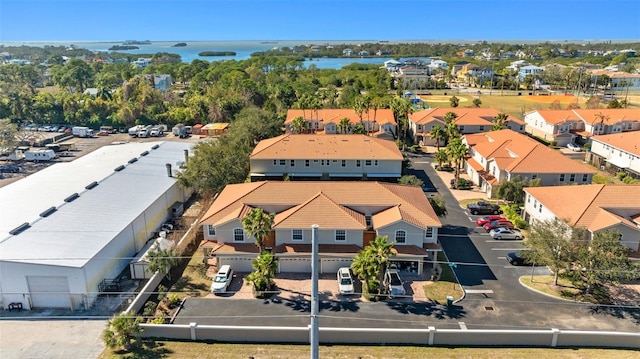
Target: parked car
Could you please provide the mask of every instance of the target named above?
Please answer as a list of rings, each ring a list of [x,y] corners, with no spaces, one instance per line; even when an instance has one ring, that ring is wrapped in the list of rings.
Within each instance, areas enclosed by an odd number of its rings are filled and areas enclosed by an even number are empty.
[[[467,208],[471,214],[475,215],[482,214],[496,214],[496,215],[501,213],[500,207],[497,205],[489,203],[483,201],[479,201],[479,202],[467,204]]]
[[[518,240],[523,238],[522,234],[519,230],[515,229],[503,228],[497,228],[490,230],[490,234],[492,238],[496,240],[507,239],[513,239]]]
[[[230,265],[222,265],[213,280],[211,287],[211,293],[223,293],[227,291],[229,285],[232,280],[233,275],[233,271]]]
[[[16,165],[8,164],[4,164],[6,165],[0,165],[0,173],[19,173],[20,171],[20,167]]]
[[[487,232],[494,229],[499,228],[505,228],[514,229],[515,227],[512,222],[505,219],[506,220],[499,220],[486,223],[483,227]]]
[[[482,217],[475,221],[476,225],[481,227],[488,223],[492,221],[504,219],[502,218],[505,218],[499,215],[490,215],[488,216]]]
[[[339,293],[344,295],[349,294],[354,294],[354,287],[352,278],[350,270],[348,267],[343,267],[338,269],[337,276],[337,280],[339,288]]]
[[[529,260],[525,258],[526,254],[525,255],[526,251],[520,251],[516,252],[511,252],[507,254],[506,258],[509,263],[515,266],[528,266],[532,265],[532,264]]]
[[[401,278],[397,269],[388,269],[385,273],[384,277],[383,284],[389,294],[390,299],[391,298],[399,296],[403,296],[407,293],[404,288],[404,284]]]
[[[575,152],[579,152],[581,151],[581,147],[576,144],[572,143],[569,143],[566,147]]]
[[[423,186],[422,187],[423,192],[437,192],[437,189],[435,187]]]

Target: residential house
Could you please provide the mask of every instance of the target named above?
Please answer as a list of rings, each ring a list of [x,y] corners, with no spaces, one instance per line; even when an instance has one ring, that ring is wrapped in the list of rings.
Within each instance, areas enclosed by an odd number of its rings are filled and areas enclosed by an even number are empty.
[[[291,124],[295,118],[300,117],[304,119],[306,124],[305,133],[316,133],[335,134],[339,133],[339,124],[342,119],[347,118],[351,126],[362,125],[367,133],[379,135],[385,134],[396,135],[396,123],[392,109],[372,109],[363,112],[360,117],[353,109],[320,109],[316,110],[308,109],[289,109],[285,121],[286,132],[291,133]]]
[[[518,176],[523,179],[541,179],[541,186],[548,186],[566,184],[590,184],[596,171],[590,167],[567,157],[556,151],[523,134],[507,129],[463,136],[463,142],[469,146],[470,157],[466,160],[466,172],[475,184],[491,197],[494,187],[502,181],[510,181]]]
[[[345,48],[342,53],[343,53],[344,56],[352,56],[353,54],[353,49],[347,48]]]
[[[360,51],[358,52],[358,56],[369,56],[369,52],[365,50]]]
[[[525,77],[530,76],[534,76],[544,71],[544,68],[533,65],[525,65],[527,66],[523,66],[519,67],[518,72],[519,79],[521,82],[524,81]]]
[[[230,125],[229,123],[210,123],[203,126],[200,131],[200,134],[209,137],[218,137],[227,132],[228,129]]]
[[[378,236],[387,236],[389,241],[394,243],[391,261],[404,273],[421,274],[425,261],[435,262],[440,247],[437,238],[441,223],[420,187],[378,182],[333,182],[329,181],[313,182],[265,181],[227,185],[217,197],[200,222],[204,236],[201,246],[210,257],[214,257],[219,265],[228,264],[238,272],[252,272],[252,261],[258,254],[255,238],[249,237],[243,228],[242,218],[254,208],[260,208],[269,213],[275,214],[271,234],[264,242],[264,247],[272,251],[279,260],[278,272],[311,272],[312,225],[319,225],[317,241],[319,250],[320,273],[335,273],[339,267],[349,267],[357,253]]]
[[[470,134],[491,131],[493,124],[492,120],[500,114],[498,110],[491,108],[433,108],[412,113],[408,117],[408,124],[410,133],[413,137],[415,142],[427,145],[435,145],[435,141],[431,139],[430,134],[433,127],[440,126],[444,129],[445,125],[445,115],[450,112],[456,113],[457,117],[454,121],[457,124],[461,134]],[[518,118],[508,117],[506,127],[520,133],[525,131],[525,123]]]
[[[585,109],[563,110],[536,110],[525,114],[526,131],[539,138],[549,141],[556,141],[558,146],[564,146],[578,139],[585,141],[593,135],[598,135],[640,130],[640,109]]]
[[[437,59],[433,59],[428,66],[429,67],[432,69],[442,69],[447,70],[448,68],[448,63],[445,61]]]
[[[591,137],[591,148],[586,158],[589,163],[604,170],[606,169],[617,172],[624,172],[636,179],[640,179],[640,131],[627,132],[614,134],[595,136]]]
[[[590,77],[595,80],[598,77],[605,75],[609,77],[610,81],[607,91],[613,93],[617,92],[620,97],[628,93],[628,91],[635,91],[640,90],[640,74],[633,74],[621,71],[612,71],[609,69],[598,69],[589,71]]]
[[[391,181],[396,182],[402,175],[402,166],[403,156],[394,141],[363,135],[335,135],[285,134],[280,136],[264,140],[258,143],[250,156],[250,174],[252,181],[270,179],[282,179],[287,177],[291,180],[358,180],[367,179]]]
[[[636,252],[640,251],[640,199],[640,185],[616,185],[592,184],[591,185],[579,186],[525,187],[525,219],[530,223],[541,221],[558,219],[564,221],[571,227],[586,228],[591,235],[604,230],[611,229],[621,232],[620,240],[627,247]]]
[[[462,66],[461,68],[456,74],[458,81],[463,83],[468,86],[471,85],[479,85],[491,80],[495,71],[490,67],[481,66],[469,63]]]
[[[144,68],[148,66],[152,63],[152,59],[150,58],[139,58],[131,63],[134,65],[140,68]]]

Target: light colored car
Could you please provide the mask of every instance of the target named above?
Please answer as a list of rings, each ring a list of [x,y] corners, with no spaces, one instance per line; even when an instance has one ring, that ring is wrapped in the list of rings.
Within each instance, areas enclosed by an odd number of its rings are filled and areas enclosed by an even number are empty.
[[[233,271],[229,264],[221,266],[213,280],[211,287],[211,293],[223,293],[227,291],[229,285],[232,280],[233,275]]]
[[[518,240],[523,238],[522,234],[519,230],[515,229],[503,228],[494,228],[496,229],[492,229],[489,233],[493,239],[499,240],[504,239],[514,239]]]
[[[337,280],[340,294],[354,294],[354,289],[353,280],[350,271],[350,269],[346,267],[343,267],[338,269],[337,276]]]
[[[385,273],[383,283],[389,294],[390,299],[391,298],[399,296],[404,296],[406,293],[403,282],[399,274],[398,270],[394,269],[388,269]]]
[[[579,152],[581,151],[581,147],[576,144],[572,143],[569,143],[566,147],[575,152]]]

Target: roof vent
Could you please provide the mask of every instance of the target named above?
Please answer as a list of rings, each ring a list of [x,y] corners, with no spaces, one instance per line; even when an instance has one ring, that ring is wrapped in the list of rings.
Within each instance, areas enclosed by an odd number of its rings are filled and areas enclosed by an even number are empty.
[[[53,206],[38,215],[41,217],[47,217],[55,212],[58,209],[54,206]]]
[[[121,165],[117,167],[113,170],[117,172],[118,172],[124,169],[126,167],[123,165]]]
[[[131,164],[137,161],[139,159],[135,158],[133,158],[129,160],[128,163]]]
[[[156,145],[152,146],[153,151],[154,150],[160,147],[159,146],[157,143]]]
[[[64,199],[64,202],[68,202],[67,203],[71,202],[79,197],[79,194],[77,193],[75,193],[71,195]]]
[[[97,186],[99,184],[95,181],[91,183],[84,188],[88,190],[89,190]]]
[[[147,151],[145,151],[140,154],[141,156],[145,156],[149,154],[149,152]]]
[[[15,228],[9,232],[12,235],[16,235],[29,228],[30,226],[31,225],[27,222],[26,222],[21,225]]]

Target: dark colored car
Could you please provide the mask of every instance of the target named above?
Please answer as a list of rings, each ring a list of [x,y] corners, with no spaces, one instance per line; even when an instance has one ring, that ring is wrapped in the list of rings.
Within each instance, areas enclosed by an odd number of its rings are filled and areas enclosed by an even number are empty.
[[[15,165],[7,164],[5,165],[0,165],[0,172],[9,173],[19,173],[20,171],[20,167]]]
[[[509,263],[515,266],[530,266],[533,264],[527,260],[524,256],[525,251],[519,251],[517,252],[511,252],[507,254],[506,258]]]

